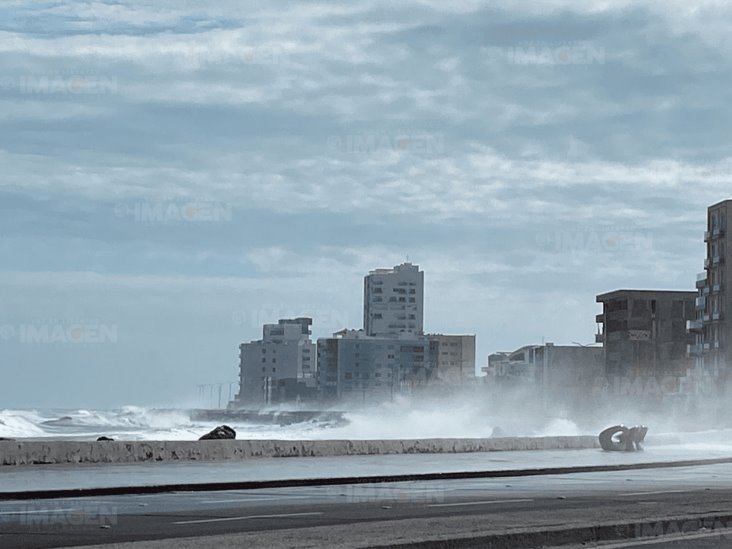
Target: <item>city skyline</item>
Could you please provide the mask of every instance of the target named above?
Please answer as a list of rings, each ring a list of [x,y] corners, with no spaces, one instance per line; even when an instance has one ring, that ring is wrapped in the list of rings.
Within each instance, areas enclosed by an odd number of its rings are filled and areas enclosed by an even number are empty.
[[[5,131],[0,137],[4,174],[0,190],[0,363],[7,372],[0,399],[7,407],[50,406],[192,405],[198,384],[236,380],[237,343],[258,338],[264,323],[310,314],[315,338],[361,323],[362,276],[376,265],[399,265],[407,255],[427,272],[424,325],[437,332],[477,334],[477,363],[484,364],[489,353],[544,341],[591,343],[595,336],[596,294],[620,288],[691,289],[704,260],[705,211],[728,193],[730,113],[720,80],[731,64],[726,28],[732,7],[705,1],[692,11],[683,2],[618,3],[554,1],[531,7],[510,3],[368,2],[346,7],[318,2],[244,9],[234,1],[208,6],[183,2],[90,4],[78,11],[70,5],[3,3],[0,93]]]

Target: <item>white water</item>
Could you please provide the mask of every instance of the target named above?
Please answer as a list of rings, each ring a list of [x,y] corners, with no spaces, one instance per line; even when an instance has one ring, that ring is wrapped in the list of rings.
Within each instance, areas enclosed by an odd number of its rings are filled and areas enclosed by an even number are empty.
[[[509,410],[490,409],[472,399],[456,399],[449,402],[431,400],[415,401],[399,398],[392,402],[345,413],[345,424],[323,419],[282,426],[275,424],[261,424],[230,420],[225,421],[237,431],[237,439],[366,439],[431,438],[485,438],[498,434],[512,436],[596,435],[600,429],[619,422],[623,419],[604,416],[602,421],[575,421],[564,414],[549,415],[525,412],[515,405]],[[103,435],[119,440],[195,440],[223,421],[193,421],[188,410],[167,410],[128,406],[115,410],[0,410],[0,437],[94,440]],[[730,429],[712,429],[702,432],[689,432],[659,418],[649,418],[649,439],[658,436],[666,443],[692,445],[701,449],[717,450],[732,447]]]
[[[237,432],[237,439],[364,439],[489,437],[498,423],[483,416],[481,411],[467,404],[449,409],[429,407],[409,406],[406,402],[398,401],[371,409],[345,413],[347,424],[336,426],[333,421],[313,420],[284,426],[232,421],[227,421]],[[11,438],[95,439],[102,435],[121,440],[195,440],[221,422],[193,421],[188,410],[165,410],[129,406],[116,410],[57,409],[51,410],[0,410],[0,437]],[[518,432],[514,430],[506,434],[528,435],[579,434],[579,429],[570,420],[554,418],[546,421],[535,430]]]

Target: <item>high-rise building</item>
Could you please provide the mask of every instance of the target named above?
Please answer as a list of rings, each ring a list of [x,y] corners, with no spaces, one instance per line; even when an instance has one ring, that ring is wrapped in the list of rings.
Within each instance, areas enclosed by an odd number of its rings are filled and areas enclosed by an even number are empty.
[[[426,385],[434,373],[436,366],[435,347],[426,336],[415,336],[408,334],[386,337],[369,336],[362,330],[343,330],[328,338],[322,338],[317,341],[318,363],[318,384],[323,400],[336,400],[356,402],[372,402],[392,398],[397,394],[410,392],[415,386]]]
[[[696,318],[688,322],[688,328],[695,340],[689,347],[689,353],[695,360],[694,376],[697,390],[705,385],[705,390],[713,387],[729,389],[732,381],[732,322],[727,318],[732,311],[732,269],[727,269],[732,248],[732,235],[727,232],[727,222],[732,214],[732,200],[725,200],[709,207],[707,214],[707,229],[704,235],[706,246],[705,270],[697,278]]]
[[[604,353],[605,373],[611,384],[619,380],[665,380],[665,391],[678,392],[681,381],[688,373],[693,364],[687,354],[687,345],[693,341],[686,331],[686,322],[695,318],[695,292],[688,291],[634,290],[617,290],[597,296],[596,301],[603,304],[603,312],[596,317],[597,323],[603,325],[595,340],[603,343]],[[669,378],[676,378],[676,388],[672,387]],[[624,386],[621,382],[613,386]]]
[[[416,264],[404,263],[389,269],[378,269],[371,271],[364,279],[364,330],[366,335],[381,337],[399,336],[404,334],[423,335],[424,274]]]
[[[316,345],[310,339],[312,318],[280,319],[277,324],[267,324],[263,326],[263,339],[240,345],[240,390],[234,402],[237,407],[255,407],[310,396],[316,394]]]

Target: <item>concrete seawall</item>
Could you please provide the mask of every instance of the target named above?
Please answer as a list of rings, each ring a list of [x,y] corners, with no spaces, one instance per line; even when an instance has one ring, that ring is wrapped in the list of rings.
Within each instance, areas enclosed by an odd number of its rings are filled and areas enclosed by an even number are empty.
[[[576,449],[599,448],[597,436],[559,436],[555,437],[515,437],[480,439],[369,440],[248,440],[194,441],[107,441],[103,442],[81,441],[0,441],[0,465],[68,464],[73,463],[129,463],[150,462],[239,460],[252,458],[365,455],[390,454],[488,452],[499,451]]]

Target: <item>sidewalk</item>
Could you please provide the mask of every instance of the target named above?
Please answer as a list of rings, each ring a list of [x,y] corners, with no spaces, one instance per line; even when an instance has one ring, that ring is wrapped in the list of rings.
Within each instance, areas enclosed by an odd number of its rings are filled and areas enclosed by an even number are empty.
[[[0,487],[5,492],[169,485],[185,483],[194,484],[320,478],[327,477],[334,478],[368,476],[463,472],[468,471],[502,471],[512,469],[600,466],[731,457],[729,451],[720,449],[715,451],[674,447],[649,447],[642,453],[616,453],[597,450],[566,450],[498,452],[455,454],[420,454],[287,458],[261,458],[223,462],[187,462],[171,463],[8,466],[0,468]]]

